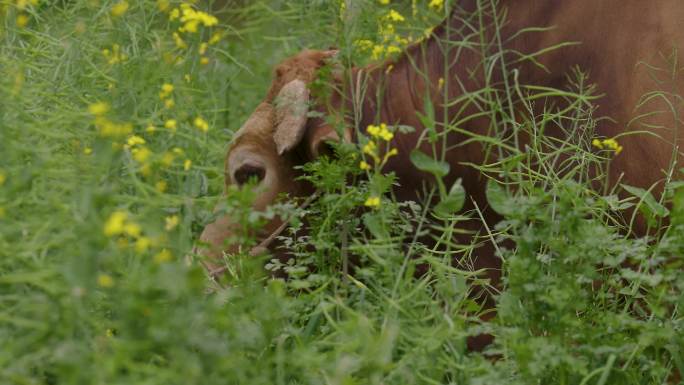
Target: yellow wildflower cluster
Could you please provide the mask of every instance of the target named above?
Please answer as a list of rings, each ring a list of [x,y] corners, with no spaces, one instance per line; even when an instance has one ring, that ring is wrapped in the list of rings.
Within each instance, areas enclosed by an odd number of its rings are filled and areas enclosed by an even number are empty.
[[[173,215],[165,218],[165,229],[166,231],[170,231],[174,229],[179,223],[179,218],[177,215]]]
[[[163,101],[166,108],[170,109],[174,107],[175,103],[174,99],[171,96],[174,90],[174,86],[173,85],[168,83],[164,83],[161,87],[161,89],[159,93],[160,100],[162,100]]]
[[[440,10],[442,9],[444,4],[444,0],[430,0],[429,4],[428,5],[429,8],[433,8],[436,10]]]
[[[371,137],[383,139],[385,141],[389,141],[393,138],[394,134],[388,130],[386,123],[382,123],[378,126],[372,125],[367,126],[367,131],[371,136]]]
[[[124,0],[122,0],[113,5],[110,11],[112,15],[112,16],[117,17],[121,16],[126,13],[127,9],[128,10],[129,6],[128,2]]]
[[[153,257],[154,262],[160,264],[170,261],[172,259],[172,255],[169,250],[168,250],[164,248],[158,253]]]
[[[177,131],[177,121],[174,119],[169,119],[164,122],[164,127],[174,133]]]
[[[394,136],[394,134],[390,131],[385,123],[381,123],[380,125],[369,125],[367,128],[367,133],[372,137],[362,148],[362,152],[372,158],[375,163],[379,168],[383,167],[389,158],[398,154],[398,150],[396,148],[388,150],[382,158],[381,158],[379,154],[378,144],[376,142],[377,139],[388,142],[391,141]],[[363,170],[370,170],[371,166],[366,160],[362,160],[358,166]]]
[[[107,48],[103,49],[102,53],[106,60],[109,65],[114,65],[119,63],[124,62],[128,59],[127,55],[121,52],[121,47],[117,44],[113,44],[111,50]]]
[[[592,140],[592,145],[598,149],[603,150],[614,151],[615,155],[619,155],[622,152],[623,148],[615,139],[611,138],[605,139],[600,139],[596,138]]]
[[[196,33],[200,24],[206,27],[214,26],[218,24],[218,19],[212,15],[204,12],[193,9],[191,4],[183,3],[180,7],[172,10],[169,16],[170,20],[180,19],[183,24],[179,29],[180,32],[185,32]]]
[[[16,17],[15,23],[18,28],[23,28],[27,25],[29,21],[29,15],[25,12],[28,7],[38,5],[38,0],[16,0],[13,6],[17,9],[18,13]],[[4,6],[0,4],[0,14]]]
[[[110,288],[114,286],[114,280],[110,275],[103,273],[102,273],[98,275],[97,282],[100,287],[106,288]],[[110,332],[110,328],[106,331]]]
[[[143,234],[141,226],[129,218],[128,212],[123,211],[115,211],[109,216],[104,225],[104,234],[109,237],[119,237],[125,241],[127,237],[136,241],[134,247],[137,253],[145,253],[152,245],[152,240]],[[126,242],[121,242],[122,244],[126,244]]]
[[[132,132],[133,126],[129,123],[116,123],[107,118],[106,115],[110,108],[108,104],[104,102],[98,102],[90,105],[88,108],[89,113],[94,116],[94,123],[101,136],[106,137],[116,137],[128,135]]]
[[[383,169],[389,158],[398,154],[398,151],[395,147],[385,152],[384,156],[380,157],[380,147],[378,143],[382,140],[388,144],[393,139],[394,134],[384,122],[378,125],[368,125],[366,132],[370,135],[370,139],[361,147],[362,153],[369,157],[360,161],[359,166],[360,170],[369,171],[374,167],[369,163],[371,159],[377,170]],[[366,200],[364,205],[370,207],[378,207],[380,204],[380,197],[373,195]]]
[[[365,206],[375,208],[375,207],[379,207],[381,202],[380,198],[377,196],[370,196],[364,203]]]
[[[397,33],[395,23],[402,23],[406,21],[405,17],[395,10],[391,9],[378,20],[378,33],[381,41],[375,43],[368,39],[360,39],[355,41],[354,44],[359,51],[364,52],[370,52],[372,59],[377,60],[396,53],[400,53],[403,47],[407,45],[410,41]],[[389,0],[385,1],[378,1],[383,5],[389,5]]]
[[[401,53],[403,49],[414,40],[410,34],[406,37],[401,36],[397,31],[397,25],[406,22],[406,17],[394,9],[389,9],[385,14],[378,19],[378,41],[375,42],[369,39],[359,39],[354,42],[355,48],[360,52],[368,52],[373,60],[378,60],[383,59],[394,54]],[[438,11],[442,10],[444,6],[444,0],[429,0],[428,8]],[[417,14],[417,0],[412,1],[412,14],[415,18]],[[377,0],[380,5],[389,5],[391,0]],[[432,32],[431,28],[423,33],[428,38]]]
[[[143,138],[137,135],[131,135],[127,140],[124,149],[129,150],[133,159],[141,165],[141,173],[146,176],[149,176],[151,173],[151,166],[148,161],[153,152],[146,146],[145,147],[146,142]]]
[[[209,126],[208,122],[201,117],[196,117],[194,121],[194,126],[201,131],[205,133],[209,130]]]
[[[193,34],[198,32],[200,26],[207,27],[213,27],[218,25],[218,18],[205,12],[194,9],[190,3],[183,3],[177,8],[173,8],[169,13],[169,20],[173,21],[178,20],[181,24],[177,30],[172,36],[176,47],[180,49],[187,49],[188,45],[182,34]],[[209,58],[205,56],[209,46],[218,43],[221,38],[221,33],[217,31],[205,42],[201,42],[198,49],[200,57],[200,64],[205,65],[209,63]],[[168,2],[164,0],[159,0],[158,5],[159,9],[164,12],[169,8]]]

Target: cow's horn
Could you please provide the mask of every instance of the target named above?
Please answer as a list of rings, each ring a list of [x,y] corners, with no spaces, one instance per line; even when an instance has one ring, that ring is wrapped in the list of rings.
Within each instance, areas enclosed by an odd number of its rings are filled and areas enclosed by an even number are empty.
[[[309,91],[303,81],[297,79],[289,82],[282,88],[275,100],[276,120],[276,127],[273,136],[279,156],[291,149],[301,141],[304,135],[306,126],[308,109],[309,95]]]

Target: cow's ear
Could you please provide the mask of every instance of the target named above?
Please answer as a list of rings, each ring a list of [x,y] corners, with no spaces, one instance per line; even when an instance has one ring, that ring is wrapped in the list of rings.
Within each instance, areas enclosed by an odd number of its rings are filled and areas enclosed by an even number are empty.
[[[296,146],[303,138],[306,128],[309,99],[309,91],[303,81],[297,79],[289,82],[281,89],[278,95],[275,99],[276,125],[273,135],[273,139],[276,145],[279,156]]]
[[[307,134],[308,148],[308,152],[311,159],[314,159],[322,155],[332,155],[332,149],[329,144],[330,142],[351,141],[351,133],[349,129],[344,129],[341,137],[337,130],[330,124],[325,123],[317,127],[311,128]]]

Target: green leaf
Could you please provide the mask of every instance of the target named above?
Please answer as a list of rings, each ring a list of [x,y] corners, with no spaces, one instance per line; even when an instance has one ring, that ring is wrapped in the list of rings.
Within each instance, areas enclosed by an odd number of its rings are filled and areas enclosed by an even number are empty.
[[[440,216],[446,217],[455,213],[462,209],[464,205],[466,196],[466,192],[461,183],[460,177],[452,186],[447,196],[442,199],[435,207],[434,211]]]
[[[411,161],[419,170],[423,171],[428,172],[438,177],[442,177],[448,174],[450,170],[450,165],[446,162],[437,160],[429,156],[417,149],[415,149],[411,152],[410,157]]]
[[[680,187],[675,190],[673,195],[672,202],[672,224],[684,224],[684,187]]]
[[[650,192],[641,188],[630,186],[625,184],[621,184],[622,187],[631,194],[637,197],[642,201],[643,201],[653,214],[659,217],[665,217],[669,215],[669,210],[664,206],[657,201]]]
[[[378,215],[374,213],[367,213],[363,215],[363,222],[366,227],[370,232],[376,239],[386,239],[390,236],[382,222],[382,218]]]
[[[492,209],[496,212],[501,215],[505,215],[509,214],[513,211],[511,205],[513,204],[507,193],[501,185],[497,182],[495,180],[489,179],[487,183],[486,192],[487,201]]]

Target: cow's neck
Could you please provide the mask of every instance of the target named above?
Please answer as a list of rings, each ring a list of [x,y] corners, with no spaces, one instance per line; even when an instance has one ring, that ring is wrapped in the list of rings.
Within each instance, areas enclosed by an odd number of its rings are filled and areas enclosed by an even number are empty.
[[[434,115],[439,130],[443,121],[454,115],[453,111],[446,111],[443,107],[446,101],[453,100],[465,90],[474,90],[480,88],[477,77],[469,77],[467,69],[480,68],[481,55],[476,48],[452,46],[446,49],[446,42],[462,41],[479,42],[478,31],[474,30],[478,25],[476,0],[462,1],[460,7],[452,12],[450,17],[433,29],[431,36],[420,43],[411,46],[399,57],[381,64],[358,69],[353,72],[353,83],[347,96],[355,106],[354,111],[356,127],[363,133],[369,124],[386,123],[392,125],[400,124],[415,127],[415,133],[396,135],[391,145],[399,150],[400,155],[388,164],[388,170],[396,173],[401,184],[418,183],[417,189],[427,176],[411,167],[406,167],[408,157],[426,128],[420,118],[420,114],[426,115],[426,108],[434,107]],[[470,170],[460,170],[462,162],[479,162],[482,150],[474,145],[464,147],[447,159],[454,171],[451,175],[465,176]],[[464,142],[463,138],[458,135],[449,135],[448,142]],[[401,190],[409,195],[403,198],[412,199],[413,188],[409,187]],[[429,153],[432,146],[423,141],[421,146]]]

